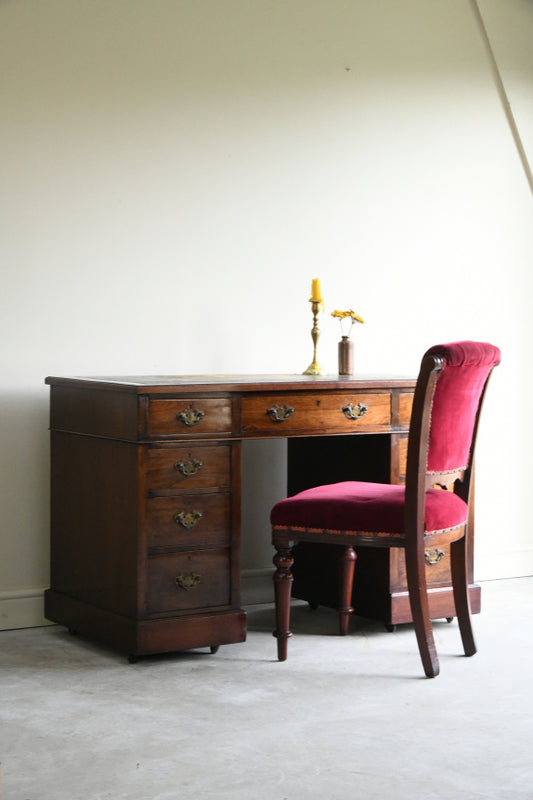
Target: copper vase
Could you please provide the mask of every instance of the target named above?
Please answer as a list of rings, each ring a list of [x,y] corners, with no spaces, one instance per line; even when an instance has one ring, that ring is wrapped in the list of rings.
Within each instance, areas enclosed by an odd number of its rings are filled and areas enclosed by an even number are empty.
[[[353,375],[354,371],[354,343],[350,340],[348,336],[342,336],[342,338],[338,345],[338,371],[339,375]]]

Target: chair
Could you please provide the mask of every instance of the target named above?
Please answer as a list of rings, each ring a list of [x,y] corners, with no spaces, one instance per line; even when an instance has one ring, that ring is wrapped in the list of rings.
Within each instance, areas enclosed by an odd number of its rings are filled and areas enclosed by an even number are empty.
[[[425,549],[449,545],[454,604],[466,657],[476,652],[470,616],[467,568],[467,521],[475,441],[484,394],[493,367],[500,362],[500,349],[487,343],[463,341],[431,347],[423,357],[414,396],[408,445],[406,486],[348,481],[308,489],[277,503],[271,511],[272,541],[276,549],[274,577],[278,660],[286,660],[289,631],[293,556],[292,548],[301,541],[342,545],[339,563],[339,618],[341,635],[348,632],[357,547],[404,547],[408,588],[413,624],[426,677],[435,677],[440,672],[430,619],[425,570]]]

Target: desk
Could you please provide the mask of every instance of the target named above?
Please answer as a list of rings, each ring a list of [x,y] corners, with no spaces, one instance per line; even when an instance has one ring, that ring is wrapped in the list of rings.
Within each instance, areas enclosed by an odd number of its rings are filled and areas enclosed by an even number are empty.
[[[51,620],[127,652],[132,660],[139,655],[189,649],[245,641],[246,619],[240,603],[241,440],[282,437],[289,439],[289,493],[323,481],[358,479],[398,482],[404,480],[408,429],[415,381],[410,379],[295,376],[174,376],[170,377],[46,378],[51,388],[51,587],[45,592],[45,615]],[[402,552],[375,550],[359,562],[354,601],[356,612],[393,625],[410,619]],[[428,566],[433,617],[454,616],[448,555],[437,565]],[[471,586],[473,610],[479,610],[479,589]],[[307,589],[295,582],[296,594],[305,598]]]

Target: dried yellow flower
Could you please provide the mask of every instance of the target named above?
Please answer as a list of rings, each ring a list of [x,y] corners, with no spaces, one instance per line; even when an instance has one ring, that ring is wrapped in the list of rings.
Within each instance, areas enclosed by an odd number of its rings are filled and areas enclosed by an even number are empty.
[[[343,319],[350,317],[352,319],[352,323],[357,322],[363,323],[365,322],[362,318],[351,309],[346,311],[342,311],[336,310],[332,312],[331,316],[336,318]]]

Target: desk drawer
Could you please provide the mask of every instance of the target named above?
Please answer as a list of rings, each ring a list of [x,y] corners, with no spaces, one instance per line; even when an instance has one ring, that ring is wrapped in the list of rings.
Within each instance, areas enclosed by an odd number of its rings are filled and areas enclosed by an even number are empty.
[[[402,426],[409,426],[411,417],[414,393],[402,392],[399,395],[399,424]]]
[[[176,496],[148,498],[146,524],[148,548],[181,549],[216,547],[229,545],[231,538],[231,507],[229,494],[205,494]]]
[[[147,451],[145,472],[147,480],[147,487],[149,492],[158,492],[162,491],[177,493],[190,490],[229,487],[231,483],[231,445],[226,445],[203,447],[199,445],[150,447]]]
[[[148,416],[148,435],[153,438],[160,437],[171,437],[180,438],[192,436],[204,436],[208,434],[225,434],[230,435],[232,431],[232,407],[230,398],[193,398],[188,397],[181,399],[154,399],[150,400]]]
[[[391,421],[391,398],[388,392],[359,394],[341,393],[322,394],[264,395],[242,398],[242,432],[247,435],[262,432],[283,436],[285,431],[289,433],[308,432],[345,432],[367,429],[379,430],[389,428]]]
[[[425,549],[425,565],[426,579],[429,587],[435,587],[451,585],[451,574],[450,547],[449,543],[441,546],[431,543],[427,543]],[[393,574],[393,580],[396,589],[407,589],[407,582],[405,560],[405,555],[403,549],[398,548],[397,553],[397,570],[396,575]]]
[[[230,561],[230,551],[222,549],[215,551],[204,551],[176,554],[151,556],[148,560],[147,569],[147,582],[146,597],[148,614],[155,614],[229,605],[231,592],[230,585],[231,566]]]

